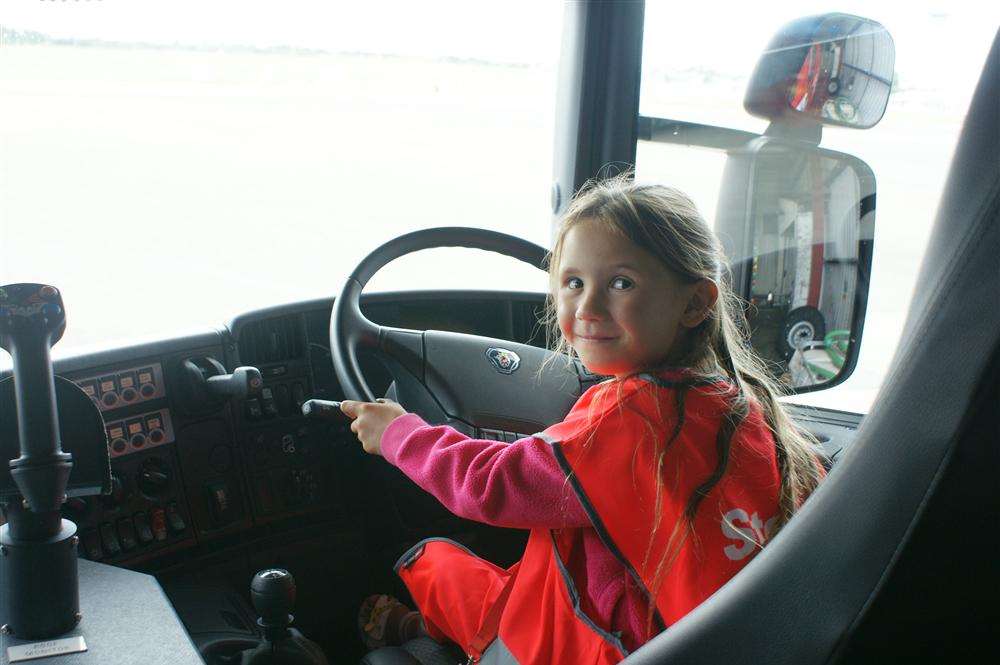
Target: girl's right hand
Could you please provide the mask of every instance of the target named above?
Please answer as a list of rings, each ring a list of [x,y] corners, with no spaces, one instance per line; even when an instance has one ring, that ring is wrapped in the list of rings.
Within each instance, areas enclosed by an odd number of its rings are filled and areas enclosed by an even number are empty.
[[[381,440],[386,428],[396,418],[407,413],[399,404],[385,399],[381,399],[376,402],[362,402],[346,400],[341,402],[341,409],[345,415],[353,419],[351,429],[361,442],[366,453],[381,455]]]

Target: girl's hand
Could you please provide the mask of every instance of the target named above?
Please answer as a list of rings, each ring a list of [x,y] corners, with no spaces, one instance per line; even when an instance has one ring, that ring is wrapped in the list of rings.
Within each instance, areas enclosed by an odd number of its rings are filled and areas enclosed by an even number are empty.
[[[358,437],[367,453],[380,455],[381,439],[388,425],[397,417],[407,412],[397,403],[385,399],[381,399],[374,403],[345,400],[341,402],[341,409],[345,415],[353,419],[351,429]]]

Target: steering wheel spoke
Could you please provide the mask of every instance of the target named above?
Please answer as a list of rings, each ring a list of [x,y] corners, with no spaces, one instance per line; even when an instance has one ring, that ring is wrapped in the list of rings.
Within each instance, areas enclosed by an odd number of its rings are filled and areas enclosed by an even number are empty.
[[[423,332],[410,329],[379,326],[379,350],[394,360],[407,370],[420,382],[424,383],[424,375],[425,357]]]

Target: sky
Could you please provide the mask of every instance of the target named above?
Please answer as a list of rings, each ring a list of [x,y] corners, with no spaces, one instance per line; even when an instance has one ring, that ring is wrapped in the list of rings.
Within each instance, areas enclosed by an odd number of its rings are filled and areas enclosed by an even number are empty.
[[[435,0],[416,2],[337,2],[306,0],[261,1],[257,0],[112,0],[61,2],[30,0],[4,0],[4,24],[15,28],[36,30],[53,36],[189,44],[252,44],[259,47],[283,45],[336,51],[435,56],[461,55],[503,62],[538,62],[548,59],[559,36],[552,31],[562,10],[561,3],[517,0],[501,3]]]
[[[293,0],[0,0],[0,25],[13,29],[39,31],[52,37],[192,45],[286,46],[333,51],[479,59],[498,63],[553,64],[558,58],[563,12],[570,3],[557,0],[511,0],[501,3],[478,0],[381,0],[369,1]],[[744,78],[778,26],[800,16],[834,11],[858,15],[881,22],[896,39],[897,69],[909,72],[904,84],[913,88],[968,90],[976,73],[959,69],[942,76],[943,62],[954,58],[962,62],[982,50],[983,36],[996,31],[1000,14],[993,3],[976,0],[838,1],[769,0],[766,5],[732,1],[679,3],[668,0],[647,0],[643,67],[647,76],[654,71],[676,71],[691,67]],[[936,46],[942,33],[967,34],[969,39],[948,43],[946,59]],[[705,26],[703,30],[690,30],[690,25]]]
[[[570,3],[557,0],[511,0],[501,3],[478,0],[379,0],[371,1],[289,0],[0,0],[0,24],[13,29],[38,31],[54,37],[192,45],[252,45],[257,47],[286,46],[332,51],[469,58],[505,63],[550,64],[557,60],[564,8]],[[679,3],[668,0],[647,0],[644,69],[665,71],[696,67],[734,76],[744,76],[779,25],[804,15],[835,11],[859,15],[881,22],[897,40],[897,68],[911,73],[903,84],[923,88],[967,90],[975,73],[962,70],[941,77],[942,60],[967,58],[961,50],[982,51],[980,35],[996,31],[1000,14],[993,3],[976,0],[840,1],[769,0],[765,5],[732,1]],[[944,32],[969,34],[969,39],[947,45],[948,58],[944,58],[935,38]],[[751,54],[732,49],[733,45],[750,46]],[[686,28],[692,25],[706,26],[701,31]]]
[[[510,0],[500,3],[477,0],[449,0],[341,2],[324,0],[66,0],[3,0],[0,20],[6,27],[41,31],[53,36],[168,43],[254,44],[261,47],[284,45],[340,51],[359,51],[416,55],[460,55],[507,62],[539,63],[549,59],[566,2],[555,0]],[[931,60],[941,55],[933,48],[935,30],[973,30],[992,23],[994,30],[1000,13],[991,4],[972,0],[949,1],[915,0],[815,2],[771,0],[763,12],[760,4],[726,1],[677,4],[668,0],[647,0],[647,34],[655,35],[658,27],[675,23],[680,11],[685,25],[705,25],[705,30],[671,31],[669,40],[648,39],[644,46],[647,62],[666,62],[682,52],[698,50],[701,63],[718,71],[740,70],[746,55],[723,48],[702,51],[705,40],[726,44],[744,42],[747,31],[759,34],[763,45],[779,24],[802,15],[834,11],[861,15],[881,22],[894,34],[920,33],[925,45],[918,57]]]

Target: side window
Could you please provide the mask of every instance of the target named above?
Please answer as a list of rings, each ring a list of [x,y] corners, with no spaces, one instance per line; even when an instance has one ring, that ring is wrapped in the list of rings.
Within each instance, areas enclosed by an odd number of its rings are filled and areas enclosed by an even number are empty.
[[[740,291],[752,300],[750,324],[772,325],[776,332],[767,342],[773,360],[787,359],[791,342],[822,342],[835,351],[838,339],[820,339],[818,323],[825,324],[825,332],[841,328],[844,303],[836,303],[851,291],[850,262],[865,261],[866,242],[871,258],[867,307],[857,363],[848,379],[836,387],[797,396],[795,401],[851,411],[867,411],[885,375],[903,330],[905,316],[929,233],[964,116],[997,27],[994,10],[942,1],[888,8],[847,1],[838,11],[869,18],[883,25],[895,44],[895,62],[887,108],[880,122],[870,130],[824,126],[819,147],[823,160],[803,163],[797,183],[784,179],[767,210],[750,205],[734,209],[726,193],[734,184],[726,166],[732,164],[741,135],[745,146],[768,128],[768,120],[752,116],[743,107],[753,70],[771,39],[789,22],[829,11],[819,2],[781,2],[763,13],[757,7],[710,3],[685,6],[683,20],[666,3],[646,3],[636,178],[672,185],[688,193],[725,242],[750,225],[756,262],[736,266]],[[822,245],[808,252],[788,250],[848,214],[862,220],[861,226],[826,236]],[[791,311],[804,305],[822,310],[826,320],[817,322],[811,313],[795,322],[786,319]],[[784,379],[792,386],[808,385],[818,374],[811,369],[795,378],[787,365]],[[822,285],[801,282],[811,258],[813,275],[823,274]],[[785,319],[784,323],[765,322],[769,311]],[[807,367],[813,349],[803,348]],[[771,224],[767,233],[759,230],[764,222]],[[774,251],[760,253],[770,242]],[[737,264],[749,257],[730,257]]]

